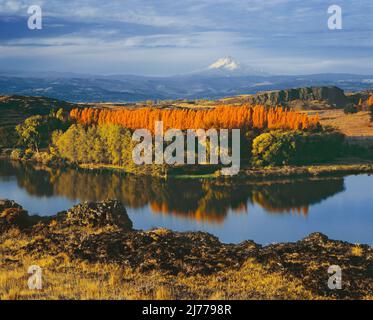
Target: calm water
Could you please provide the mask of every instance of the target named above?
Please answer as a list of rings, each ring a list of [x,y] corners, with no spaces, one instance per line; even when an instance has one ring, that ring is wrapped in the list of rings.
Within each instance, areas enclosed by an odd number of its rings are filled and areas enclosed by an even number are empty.
[[[126,206],[136,229],[150,229],[154,227],[164,227],[179,231],[206,231],[219,237],[221,241],[236,243],[250,239],[262,244],[299,240],[310,233],[317,231],[327,234],[330,238],[344,240],[354,243],[364,243],[373,245],[373,176],[364,175],[313,181],[307,180],[284,183],[265,183],[247,184],[239,183],[220,185],[213,181],[181,180],[161,181],[147,177],[141,178],[109,173],[78,172],[70,169],[56,170],[46,170],[19,163],[0,161],[0,198],[14,199],[32,214],[51,215],[66,209],[84,200],[95,201],[111,198],[121,200]]]

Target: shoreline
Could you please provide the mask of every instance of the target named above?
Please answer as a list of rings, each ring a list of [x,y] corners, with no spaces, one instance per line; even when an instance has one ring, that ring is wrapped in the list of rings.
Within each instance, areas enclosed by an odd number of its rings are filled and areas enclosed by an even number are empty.
[[[189,299],[198,298],[205,299],[215,295],[223,299],[256,299],[274,297],[281,299],[373,299],[373,275],[369,271],[373,265],[373,247],[366,245],[358,245],[331,239],[320,233],[314,233],[299,241],[262,246],[250,240],[237,244],[226,244],[219,241],[216,237],[204,232],[176,232],[165,229],[155,229],[148,231],[134,230],[125,208],[119,201],[111,200],[94,203],[84,203],[50,217],[31,216],[16,203],[8,200],[0,200],[0,260],[4,267],[0,273],[4,278],[13,276],[20,266],[30,263],[34,264],[39,263],[50,273],[50,278],[61,278],[61,270],[77,273],[79,277],[87,277],[105,282],[101,277],[101,270],[117,269],[129,277],[132,289],[141,292],[142,284],[152,279],[149,285],[156,283],[147,297],[161,298],[162,294],[157,292],[160,281],[165,287],[176,286],[175,292],[164,293],[170,299]],[[340,265],[343,271],[344,286],[342,290],[330,290],[326,284],[330,275],[327,272],[329,265]],[[53,283],[46,288],[47,299],[59,294],[58,283]],[[87,298],[94,298],[81,283],[75,290],[75,297],[85,294]],[[17,291],[22,283],[14,282],[6,288]],[[120,293],[106,292],[106,299],[117,298]],[[127,284],[118,280],[118,290]],[[264,285],[253,288],[253,281]],[[248,291],[242,292],[243,281]],[[21,291],[16,297],[25,298]],[[195,282],[196,287],[190,285],[191,280]],[[68,292],[64,292],[67,298],[71,298]],[[219,289],[215,288],[219,281]]]
[[[243,166],[237,175],[231,176],[220,175],[217,171],[210,173],[199,172],[195,173],[169,173],[165,176],[161,176],[143,173],[130,172],[126,171],[123,167],[115,165],[101,164],[90,164],[50,163],[46,164],[32,159],[27,160],[21,159],[12,159],[9,155],[0,154],[0,160],[12,161],[16,161],[44,166],[47,168],[68,168],[96,172],[116,172],[128,175],[143,176],[152,176],[161,179],[213,179],[219,181],[234,181],[247,179],[251,181],[270,180],[275,180],[287,178],[312,178],[325,177],[342,176],[364,174],[373,174],[373,161],[367,160],[357,159],[332,163],[303,165],[298,166],[294,165],[266,167],[261,167]],[[216,166],[205,166],[197,169],[213,171]],[[189,167],[175,167],[174,169],[179,169],[184,170]]]

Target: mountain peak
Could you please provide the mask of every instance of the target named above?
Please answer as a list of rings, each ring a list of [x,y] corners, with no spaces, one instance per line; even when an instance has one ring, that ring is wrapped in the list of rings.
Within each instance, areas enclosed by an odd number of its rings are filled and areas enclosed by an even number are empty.
[[[224,57],[219,59],[209,66],[208,69],[223,69],[227,70],[232,71],[239,69],[239,65],[233,58],[228,56],[229,57]]]
[[[230,56],[225,57],[221,58],[211,64],[208,68],[204,70],[205,74],[221,76],[265,76],[269,74],[265,72],[244,64],[239,63]]]

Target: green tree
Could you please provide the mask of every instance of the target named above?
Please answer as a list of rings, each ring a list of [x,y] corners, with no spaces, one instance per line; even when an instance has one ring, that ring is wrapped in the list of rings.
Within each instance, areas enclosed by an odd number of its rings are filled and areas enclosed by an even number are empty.
[[[22,124],[16,126],[16,130],[19,135],[21,140],[21,144],[24,145],[33,150],[39,151],[39,149],[47,138],[48,134],[48,124],[45,118],[39,115],[37,115],[26,119]]]
[[[343,149],[344,143],[344,135],[335,131],[326,129],[320,132],[280,131],[273,131],[259,135],[253,142],[252,153],[252,160],[253,164],[262,166],[268,165],[306,164],[310,163],[328,161],[333,159],[339,155]]]
[[[104,163],[125,166],[129,166],[133,164],[132,157],[132,153],[133,145],[131,132],[123,127],[109,124],[96,126],[90,126],[86,128],[83,126],[74,124],[64,133],[57,131],[53,134],[53,144],[59,156],[67,159],[72,162],[85,163]]]
[[[252,151],[253,159],[253,163],[256,165],[280,165],[289,164],[296,155],[296,135],[291,132],[270,132],[259,135],[255,140],[254,138]]]
[[[108,161],[113,164],[117,165],[121,165],[122,161],[123,139],[123,132],[125,129],[119,126],[111,125],[103,125],[98,128],[100,136],[106,146]]]
[[[47,147],[51,140],[53,131],[58,130],[67,130],[68,123],[63,120],[61,109],[57,112],[47,116],[43,116],[39,115],[32,116],[26,119],[23,123],[16,126],[16,131],[19,136],[20,140],[20,144],[33,150],[38,152],[41,147]]]
[[[76,125],[74,124],[64,133],[58,130],[53,133],[52,138],[52,143],[56,148],[59,156],[67,159],[72,162],[78,162],[78,156],[77,143],[80,130],[84,130],[81,125]]]

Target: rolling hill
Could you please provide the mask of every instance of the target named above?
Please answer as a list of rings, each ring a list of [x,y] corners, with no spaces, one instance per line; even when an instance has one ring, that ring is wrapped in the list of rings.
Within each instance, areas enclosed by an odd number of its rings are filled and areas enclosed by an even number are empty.
[[[12,96],[0,96],[0,126],[13,126],[19,123],[28,117],[37,114],[41,115],[45,115],[49,114],[51,110],[56,109],[62,108],[65,110],[71,110],[75,105],[75,104],[55,99],[45,97],[41,97],[19,96],[14,95]]]
[[[0,72],[0,94],[9,95],[44,96],[74,102],[131,102],[147,100],[184,99],[214,99],[245,94],[255,94],[262,91],[282,90],[292,88],[330,86],[336,86],[347,91],[358,91],[372,89],[373,81],[373,75],[333,74],[297,75],[273,75],[246,65],[241,64],[229,57],[218,60],[204,69],[185,74],[162,77],[158,77],[127,75],[96,75],[49,72],[41,72],[36,76],[32,74],[23,72]]]

